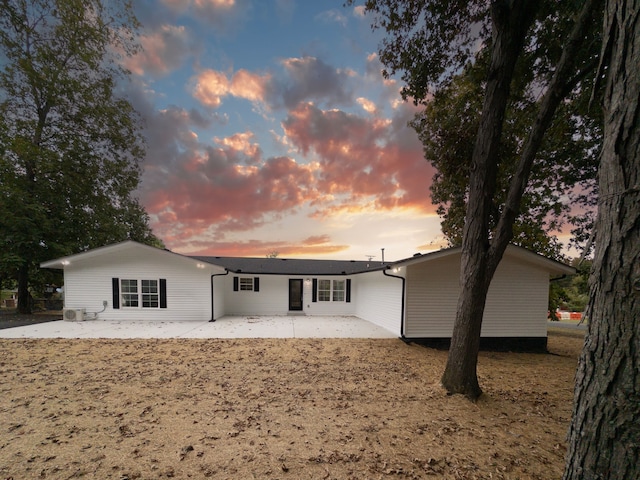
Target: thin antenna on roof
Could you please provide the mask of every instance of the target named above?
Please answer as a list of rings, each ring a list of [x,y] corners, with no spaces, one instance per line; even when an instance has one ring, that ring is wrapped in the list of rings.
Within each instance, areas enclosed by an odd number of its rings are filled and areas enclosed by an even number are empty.
[[[374,255],[364,255],[367,257],[368,261],[370,261],[376,256]]]
[[[384,252],[385,248],[381,248],[382,256],[382,263],[383,265],[385,261],[384,260]]]

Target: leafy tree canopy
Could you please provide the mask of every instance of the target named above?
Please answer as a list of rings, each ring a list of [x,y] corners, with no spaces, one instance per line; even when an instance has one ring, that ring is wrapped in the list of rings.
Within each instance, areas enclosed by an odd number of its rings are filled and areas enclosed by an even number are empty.
[[[117,95],[117,82],[127,76],[118,58],[135,52],[133,34],[138,25],[128,2],[103,2],[99,0],[0,0],[0,50],[2,57],[0,77],[0,266],[6,274],[19,277],[19,304],[24,305],[28,278],[40,261],[129,238],[146,243],[159,243],[149,228],[147,214],[132,194],[138,186],[145,149],[139,118],[130,103]]]
[[[480,120],[490,59],[491,32],[490,25],[492,15],[497,15],[490,2],[470,1],[435,2],[431,1],[367,0],[364,7],[374,16],[373,27],[385,29],[389,35],[380,44],[380,59],[386,68],[383,73],[387,77],[399,73],[403,82],[402,96],[426,107],[411,123],[424,145],[426,158],[437,169],[431,189],[432,200],[439,208],[443,232],[452,245],[461,245],[468,192],[472,154]],[[597,64],[600,41],[599,22],[592,22],[587,37],[578,54],[573,78],[568,79],[566,97],[545,137],[532,168],[528,186],[513,228],[512,242],[558,259],[562,245],[554,235],[567,221],[572,225],[575,245],[585,245],[592,227],[596,194],[595,177],[599,145],[602,141],[600,108],[590,106],[594,70]],[[534,122],[542,95],[551,78],[577,14],[582,6],[581,2],[545,2],[540,2],[517,64],[503,128],[500,150],[500,164],[490,228],[496,227],[520,153]]]
[[[512,242],[553,258],[560,258],[562,246],[555,235],[566,222],[574,227],[574,243],[579,246],[587,240],[593,221],[596,193],[596,174],[599,146],[602,140],[601,113],[600,108],[590,108],[591,82],[589,76],[560,106],[553,122],[544,138],[531,172],[528,187],[522,200],[520,214],[514,224]],[[431,188],[431,197],[442,219],[442,230],[452,245],[461,245],[474,141],[478,128],[484,93],[483,89],[488,52],[484,49],[465,68],[437,91],[411,124],[418,134],[424,146],[425,156],[436,169]],[[535,84],[541,81],[533,75],[534,69],[531,63],[538,60],[533,56],[525,56],[521,61],[520,72],[514,79],[513,94],[507,109],[500,154],[502,161],[499,171],[491,218],[491,229],[496,227],[517,162],[519,150],[526,138],[536,113],[538,98],[534,93]]]
[[[535,199],[555,194],[553,168],[561,168],[558,158],[553,157],[553,164],[536,172],[549,130],[571,96],[586,89],[584,80],[598,65],[599,28],[603,8],[598,0],[562,2],[529,0],[480,2],[476,1],[437,2],[432,0],[367,0],[365,9],[374,15],[374,28],[384,28],[389,36],[382,44],[380,58],[387,68],[386,76],[401,72],[405,86],[402,91],[404,98],[413,97],[414,103],[428,105],[433,95],[455,86],[459,76],[479,68],[483,96],[481,110],[473,100],[461,104],[472,113],[465,120],[472,131],[474,121],[477,128],[470,159],[454,157],[461,173],[457,191],[451,196],[436,183],[436,191],[446,203],[452,197],[459,211],[466,204],[461,240],[460,294],[447,362],[442,379],[443,386],[451,393],[462,393],[475,400],[481,393],[476,370],[485,300],[493,276],[509,243],[517,233],[518,217],[524,205],[538,222],[548,214]],[[459,222],[453,214],[449,219],[452,233]],[[545,183],[535,183],[536,174],[549,180]],[[534,105],[529,121],[526,115],[530,105]],[[543,229],[538,223],[532,233]],[[532,193],[527,204],[527,188]],[[454,141],[459,151],[465,148]],[[426,128],[439,126],[427,123]]]

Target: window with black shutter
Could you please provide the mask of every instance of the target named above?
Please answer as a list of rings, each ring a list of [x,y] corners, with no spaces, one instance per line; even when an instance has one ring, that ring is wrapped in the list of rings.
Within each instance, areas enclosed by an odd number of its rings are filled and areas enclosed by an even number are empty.
[[[119,279],[117,278],[112,278],[112,304],[114,309],[119,309],[120,307],[120,300]]]
[[[167,308],[167,283],[166,279],[142,279],[120,278],[112,278],[112,303],[114,309],[129,308]]]
[[[249,291],[260,292],[260,281],[259,277],[233,277],[233,291],[237,292],[240,291]]]

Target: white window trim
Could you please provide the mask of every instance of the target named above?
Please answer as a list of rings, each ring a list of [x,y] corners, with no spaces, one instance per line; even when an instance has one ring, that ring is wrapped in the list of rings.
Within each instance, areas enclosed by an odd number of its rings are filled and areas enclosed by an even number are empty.
[[[160,309],[160,278],[119,278],[120,300],[120,308],[125,309]],[[133,295],[133,293],[125,292],[123,290],[123,281],[136,281],[137,292],[136,293],[138,302],[138,306],[132,306],[126,305],[125,295]],[[154,294],[142,293],[142,281],[156,281],[156,293]],[[143,295],[155,295],[157,298],[157,306],[143,306]]]
[[[346,280],[342,279],[340,280],[332,280],[332,284],[331,299],[332,302],[345,302],[346,300]],[[335,285],[338,281],[342,283],[342,287],[341,289],[337,289],[336,290]],[[337,293],[341,293],[342,299],[340,300],[336,300],[335,297]]]
[[[254,277],[238,277],[238,291],[254,291]],[[244,280],[244,285],[243,283]]]
[[[342,279],[318,279],[316,296],[317,302],[328,303],[346,303],[346,280]],[[321,289],[320,286],[322,281],[330,281],[329,289]],[[328,292],[329,296],[329,299],[322,299],[320,294],[321,290],[323,292]],[[337,292],[342,292],[342,300],[335,300],[334,297]],[[335,282],[343,282],[342,289],[335,289]]]

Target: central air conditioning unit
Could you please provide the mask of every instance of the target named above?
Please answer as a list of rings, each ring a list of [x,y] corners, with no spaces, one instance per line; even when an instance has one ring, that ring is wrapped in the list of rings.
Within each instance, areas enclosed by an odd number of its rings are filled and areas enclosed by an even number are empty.
[[[85,309],[81,309],[65,308],[63,312],[63,317],[65,321],[84,321]]]

